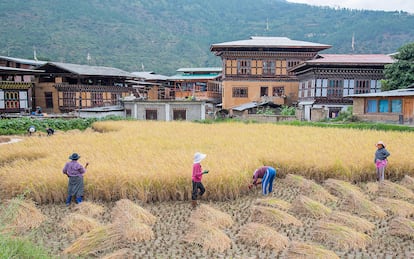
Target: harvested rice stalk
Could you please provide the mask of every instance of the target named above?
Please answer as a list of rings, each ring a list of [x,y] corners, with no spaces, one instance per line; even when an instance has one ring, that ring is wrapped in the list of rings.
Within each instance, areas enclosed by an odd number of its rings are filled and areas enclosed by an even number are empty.
[[[0,222],[4,223],[4,227],[2,230],[6,232],[12,232],[18,234],[22,234],[27,231],[38,228],[43,222],[46,218],[39,209],[37,209],[33,201],[29,200],[25,200],[17,198],[6,201],[6,206],[0,212],[1,218]]]
[[[414,178],[407,175],[406,174],[402,180],[401,180],[400,184],[413,191],[414,191]]]
[[[212,250],[212,251],[223,252],[231,247],[231,239],[221,230],[217,227],[212,224],[207,223],[200,221],[192,221],[192,226],[182,240],[189,243],[196,244],[202,246],[205,251]]]
[[[379,189],[379,184],[375,182],[371,182],[367,183],[364,187],[364,188],[366,192],[367,193],[372,195],[377,194],[377,193]]]
[[[360,216],[380,219],[384,218],[386,215],[382,208],[366,198],[356,195],[349,195],[349,196],[343,199],[341,199],[339,207],[343,210],[351,212],[359,215]]]
[[[390,223],[389,224],[389,234],[392,235],[403,237],[414,238],[414,221],[403,217],[397,217],[393,219],[392,219]]]
[[[151,227],[137,219],[130,216],[130,218],[123,217],[122,220],[116,220],[114,224],[114,228],[115,227],[117,232],[122,236],[122,241],[129,242],[138,242],[150,240],[154,238],[154,233]]]
[[[268,226],[262,224],[256,223],[249,223],[241,227],[238,237],[241,241],[249,245],[258,246],[264,248],[272,249],[277,252],[284,250],[287,246],[289,242],[288,238],[280,234],[275,230]]]
[[[326,216],[332,212],[332,210],[321,203],[317,201],[311,199],[305,196],[301,195],[292,203],[292,206],[291,211],[302,216],[311,217],[317,219],[321,218]]]
[[[381,207],[388,211],[393,215],[404,217],[409,217],[414,215],[414,204],[411,203],[406,201],[394,199],[387,198],[383,197],[378,197],[374,202]]]
[[[379,193],[381,196],[385,196],[389,198],[396,198],[401,199],[414,201],[414,192],[403,186],[395,183],[393,183],[387,180],[383,180],[385,181],[382,181],[379,187]]]
[[[255,203],[255,204],[263,206],[267,206],[272,207],[283,210],[288,210],[291,208],[291,204],[290,203],[280,199],[272,198],[263,198],[261,199],[257,199]]]
[[[319,221],[315,227],[312,238],[316,241],[335,247],[335,249],[342,250],[356,249],[360,248],[363,249],[371,242],[371,238],[365,234],[343,225],[336,223],[324,221]]]
[[[99,217],[104,211],[104,207],[100,205],[90,202],[85,201],[80,203],[75,206],[75,211],[83,215],[94,218]]]
[[[329,215],[330,216],[326,219],[332,222],[341,224],[351,228],[353,228],[358,231],[366,233],[369,232],[373,231],[375,229],[375,225],[367,220],[350,214],[346,212],[334,211]]]
[[[225,228],[229,227],[234,223],[230,215],[227,214],[210,206],[203,204],[201,204],[193,214],[192,218],[214,225],[220,228]]]
[[[324,203],[335,202],[337,201],[337,197],[336,197],[331,194],[324,188],[320,185],[311,180],[309,180],[301,176],[292,174],[288,174],[285,178],[284,181],[288,186],[297,187],[299,187],[302,194],[307,196],[317,201]]]
[[[66,216],[63,220],[61,224],[62,229],[66,232],[70,232],[78,236],[90,231],[95,228],[101,225],[100,224],[97,220],[96,220],[88,216],[77,213],[71,213]]]
[[[127,259],[132,259],[136,258],[133,251],[132,250],[128,248],[123,248],[125,249],[120,249],[116,251],[101,258],[102,259],[120,259],[118,258]]]
[[[66,248],[63,252],[65,254],[69,254],[81,256],[94,255],[99,252],[110,250],[114,248],[121,242],[122,238],[121,234],[117,230],[113,224],[97,227],[79,237],[73,244]]]
[[[333,252],[329,250],[325,249],[320,246],[299,242],[291,242],[287,252],[287,258],[290,259],[339,259],[339,257]]]
[[[276,226],[283,226],[287,225],[302,226],[302,222],[293,216],[289,214],[288,213],[275,208],[260,206],[253,206],[252,217],[252,221],[265,224],[267,225]]]
[[[361,189],[356,186],[351,184],[351,183],[340,180],[330,178],[325,181],[324,186],[332,193],[337,196],[341,198],[345,198],[349,196],[365,197],[366,196],[362,193]]]
[[[143,208],[131,201],[127,199],[122,199],[118,201],[117,201],[113,209],[112,208],[111,216],[114,222],[115,221],[126,217],[127,219],[134,218],[138,219],[140,221],[149,225],[151,225],[155,224],[157,218],[154,216],[149,212]]]

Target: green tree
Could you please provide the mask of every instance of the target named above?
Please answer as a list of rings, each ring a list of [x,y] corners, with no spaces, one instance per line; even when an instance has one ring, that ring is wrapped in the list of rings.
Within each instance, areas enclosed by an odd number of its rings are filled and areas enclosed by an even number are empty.
[[[384,71],[386,79],[382,87],[382,91],[391,90],[405,88],[414,83],[414,42],[402,46],[398,49],[398,53],[395,56],[396,62],[392,64],[386,65]]]

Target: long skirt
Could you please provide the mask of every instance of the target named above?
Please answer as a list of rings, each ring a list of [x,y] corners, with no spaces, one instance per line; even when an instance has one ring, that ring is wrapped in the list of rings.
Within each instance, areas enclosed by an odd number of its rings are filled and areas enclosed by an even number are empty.
[[[81,197],[84,195],[84,182],[83,177],[75,176],[71,176],[70,178],[69,176],[68,191],[68,196],[76,196],[76,198]]]

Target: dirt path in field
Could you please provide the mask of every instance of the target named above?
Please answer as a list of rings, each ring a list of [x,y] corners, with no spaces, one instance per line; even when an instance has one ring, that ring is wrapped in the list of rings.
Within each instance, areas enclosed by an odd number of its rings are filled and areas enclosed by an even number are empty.
[[[19,142],[23,140],[22,138],[8,137],[0,137],[0,145],[10,144]]]
[[[148,204],[137,203],[149,211],[158,218],[157,223],[152,227],[156,237],[150,241],[131,243],[122,246],[132,250],[135,258],[285,258],[287,254],[286,249],[280,253],[269,249],[261,249],[257,246],[247,245],[241,242],[237,236],[242,226],[251,221],[251,212],[256,200],[263,197],[260,193],[260,187],[249,195],[235,200],[220,202],[209,202],[202,199],[201,203],[207,204],[229,214],[235,222],[233,226],[224,231],[232,241],[231,248],[222,253],[205,251],[201,247],[183,242],[182,237],[191,230],[188,220],[193,216],[190,202],[167,202]],[[303,222],[303,226],[299,227],[289,226],[279,227],[275,229],[290,240],[322,245],[333,251],[341,258],[413,258],[414,254],[414,240],[392,236],[388,234],[389,221],[394,217],[389,216],[381,220],[368,219],[375,224],[375,231],[370,234],[373,242],[364,249],[352,249],[339,251],[328,245],[315,242],[312,239],[315,224],[318,220],[314,218],[295,216]],[[63,232],[60,226],[64,217],[74,211],[75,205],[68,207],[63,204],[38,206],[47,217],[47,221],[38,229],[33,238],[37,242],[44,245],[56,256],[61,256],[62,251],[74,242],[76,238],[73,234]],[[291,202],[301,193],[299,189],[288,187],[278,179],[275,183],[272,197]],[[103,223],[111,222],[110,212],[115,203],[97,203],[105,207],[105,213],[98,219]],[[414,219],[412,214],[410,219]],[[207,233],[198,233],[202,235]]]

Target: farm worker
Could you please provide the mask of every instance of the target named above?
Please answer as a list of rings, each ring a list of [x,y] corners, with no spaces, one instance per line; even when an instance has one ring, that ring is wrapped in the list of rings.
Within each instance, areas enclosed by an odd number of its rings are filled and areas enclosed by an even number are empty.
[[[54,134],[54,129],[53,129],[49,127],[47,128],[46,129],[47,135],[50,136]]]
[[[84,184],[83,175],[85,174],[88,164],[87,162],[84,168],[77,160],[81,157],[77,153],[73,153],[69,158],[71,161],[66,163],[63,169],[63,173],[67,175],[69,179],[68,186],[68,195],[66,201],[66,205],[69,206],[74,195],[76,199],[76,203],[81,203],[84,192]]]
[[[197,205],[197,197],[201,197],[205,192],[205,189],[201,181],[202,181],[202,174],[206,174],[210,171],[206,170],[202,171],[202,167],[200,163],[202,160],[206,158],[206,154],[203,154],[199,152],[196,152],[194,156],[193,166],[192,177],[192,206],[194,209]]]
[[[253,186],[253,185],[262,184],[262,191],[263,195],[267,195],[267,194],[272,192],[273,184],[273,182],[276,176],[276,170],[272,167],[268,166],[264,166],[255,170],[254,174],[253,175],[253,180],[252,184],[248,185],[250,190]],[[259,177],[263,181],[259,182],[258,182]]]
[[[382,181],[384,180],[384,176],[385,168],[388,162],[387,159],[387,157],[391,155],[390,154],[385,148],[385,143],[384,145],[383,141],[379,141],[376,145],[377,149],[375,153],[375,155],[374,162],[376,166],[377,180],[381,182]]]
[[[28,128],[27,132],[28,130],[29,135],[31,135],[36,132],[36,129],[34,125],[32,125]]]

